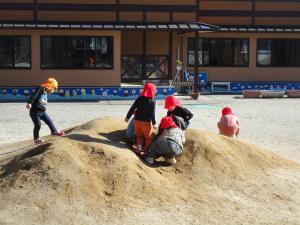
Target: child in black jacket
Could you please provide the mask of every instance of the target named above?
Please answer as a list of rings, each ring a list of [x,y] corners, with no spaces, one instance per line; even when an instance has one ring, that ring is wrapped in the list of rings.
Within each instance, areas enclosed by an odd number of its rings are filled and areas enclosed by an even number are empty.
[[[174,96],[168,96],[165,100],[165,108],[168,110],[167,115],[168,116],[174,116],[181,117],[184,121],[186,124],[185,128],[182,130],[185,130],[188,126],[190,123],[191,118],[192,120],[193,115],[188,109],[183,107],[179,100]]]
[[[151,83],[146,83],[142,92],[131,107],[126,116],[125,121],[128,122],[131,116],[134,114],[134,128],[136,133],[137,141],[136,152],[141,155],[146,154],[149,150],[152,140],[156,123],[155,113],[156,109],[156,103],[154,99],[157,91],[155,85]]]
[[[60,136],[64,135],[64,131],[58,131],[49,115],[46,111],[47,101],[48,101],[47,97],[47,93],[52,93],[58,88],[58,84],[56,80],[53,78],[49,78],[47,81],[40,86],[36,88],[34,92],[28,100],[26,107],[26,108],[30,110],[30,116],[34,124],[33,137],[34,135],[34,143],[39,144],[45,142],[39,137],[39,133],[41,126],[41,120],[42,120],[47,124],[51,131],[51,134],[54,135]]]

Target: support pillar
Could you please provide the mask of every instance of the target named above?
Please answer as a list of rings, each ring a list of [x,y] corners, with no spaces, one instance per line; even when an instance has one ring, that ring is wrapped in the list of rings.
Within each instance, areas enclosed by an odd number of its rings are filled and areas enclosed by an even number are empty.
[[[195,73],[194,78],[194,82],[193,89],[192,98],[196,100],[199,96],[199,85],[198,66],[199,66],[198,61],[199,55],[198,57],[199,45],[199,33],[197,30],[195,33],[195,43],[194,41],[195,49],[195,64],[194,71]]]

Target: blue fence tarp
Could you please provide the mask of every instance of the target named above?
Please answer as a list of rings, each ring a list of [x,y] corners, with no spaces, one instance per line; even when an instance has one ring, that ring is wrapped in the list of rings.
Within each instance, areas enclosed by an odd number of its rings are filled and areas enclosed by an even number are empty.
[[[207,86],[208,82],[208,76],[206,72],[200,72],[198,73],[199,79],[199,84],[205,87]],[[192,81],[192,82],[194,81],[194,77],[195,73],[186,72],[185,75],[186,82],[187,81]]]
[[[134,99],[139,96],[141,91],[143,87],[60,87],[56,92],[48,96],[48,100],[63,100],[61,101],[70,100],[111,100]],[[32,87],[0,87],[0,101],[15,101],[26,101],[36,88]],[[156,98],[164,98],[169,95],[174,95],[174,87],[165,86],[157,87],[157,94]]]

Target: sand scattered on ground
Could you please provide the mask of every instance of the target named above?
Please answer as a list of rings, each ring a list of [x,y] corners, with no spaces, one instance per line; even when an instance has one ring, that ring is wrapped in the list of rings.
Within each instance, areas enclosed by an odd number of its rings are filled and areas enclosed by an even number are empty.
[[[127,146],[124,137],[125,122],[115,118],[101,118],[69,130],[66,136],[59,138],[47,137],[46,143],[38,146],[23,147],[27,142],[1,147],[1,152],[11,152],[0,157],[0,224],[67,224],[181,224],[274,224],[300,224],[300,164],[278,156],[270,152],[237,139],[228,138],[202,130],[190,129],[186,132],[185,150],[175,166],[167,166],[160,164],[150,167],[143,163]]]

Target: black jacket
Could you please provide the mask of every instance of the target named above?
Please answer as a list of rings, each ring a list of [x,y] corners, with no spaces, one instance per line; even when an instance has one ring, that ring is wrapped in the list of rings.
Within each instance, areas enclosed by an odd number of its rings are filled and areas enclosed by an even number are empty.
[[[188,124],[184,121],[182,117],[174,116],[173,115],[173,119],[177,126],[182,130],[186,130],[188,126]]]
[[[34,92],[30,97],[27,102],[28,104],[32,104],[32,106],[31,110],[46,111],[47,102],[48,102],[46,89],[42,86],[40,86],[36,88]]]
[[[182,118],[187,124],[187,126],[189,125],[189,121],[193,116],[193,114],[187,109],[182,107],[178,107],[178,106],[172,111],[168,111],[167,116],[177,116]]]
[[[129,110],[126,117],[128,119],[129,119],[135,111],[135,115],[134,119],[136,120],[148,122],[152,122],[153,125],[157,124],[156,123],[155,114],[156,102],[152,99],[143,96],[139,96]]]

